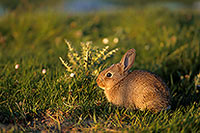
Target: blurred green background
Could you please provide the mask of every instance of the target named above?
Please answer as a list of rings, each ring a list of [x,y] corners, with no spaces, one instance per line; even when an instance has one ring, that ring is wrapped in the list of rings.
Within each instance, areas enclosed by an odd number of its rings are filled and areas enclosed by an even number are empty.
[[[105,10],[110,10],[115,8],[124,7],[124,8],[132,6],[136,7],[140,7],[146,5],[151,5],[163,7],[167,7],[172,9],[177,8],[185,8],[183,7],[192,8],[199,8],[199,0],[122,0],[124,1],[118,0],[69,0],[0,0],[0,3],[1,11],[10,11],[18,9],[29,10],[41,9],[50,7],[51,8],[56,8],[58,11],[60,7],[66,11],[74,11],[79,12],[83,10],[86,11],[90,11]]]

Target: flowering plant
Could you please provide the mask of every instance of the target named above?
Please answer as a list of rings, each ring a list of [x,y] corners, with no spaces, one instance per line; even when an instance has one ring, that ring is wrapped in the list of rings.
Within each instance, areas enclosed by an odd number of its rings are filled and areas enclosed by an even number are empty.
[[[109,48],[109,46],[107,46],[101,49],[97,47],[92,47],[91,44],[92,44],[91,42],[81,43],[81,45],[82,49],[80,53],[75,50],[70,43],[66,40],[65,41],[66,45],[67,43],[68,48],[68,52],[67,56],[68,60],[66,61],[61,57],[59,57],[60,60],[65,67],[66,69],[66,75],[65,73],[64,77],[61,77],[61,81],[62,79],[66,80],[75,76],[80,75],[78,76],[83,75],[89,77],[94,76],[92,77],[96,77],[99,73],[102,67],[99,65],[103,64],[101,63],[118,51],[118,48],[112,50],[108,50]]]

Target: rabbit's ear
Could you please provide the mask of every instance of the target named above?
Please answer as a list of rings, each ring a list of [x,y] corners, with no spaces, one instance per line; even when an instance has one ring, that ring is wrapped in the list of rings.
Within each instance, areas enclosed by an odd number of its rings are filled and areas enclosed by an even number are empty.
[[[131,68],[134,63],[135,58],[136,54],[136,50],[135,49],[131,49],[127,51],[124,55],[120,62],[122,72],[126,72],[127,71]]]

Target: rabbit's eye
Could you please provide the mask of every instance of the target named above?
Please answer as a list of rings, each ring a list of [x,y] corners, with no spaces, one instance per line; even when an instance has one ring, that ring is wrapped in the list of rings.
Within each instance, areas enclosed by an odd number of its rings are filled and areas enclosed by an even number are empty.
[[[105,75],[108,77],[112,77],[112,74],[110,72]]]

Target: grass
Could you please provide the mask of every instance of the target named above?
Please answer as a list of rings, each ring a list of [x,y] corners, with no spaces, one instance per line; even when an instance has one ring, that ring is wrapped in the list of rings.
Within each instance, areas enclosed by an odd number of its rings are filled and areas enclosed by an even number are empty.
[[[145,132],[149,131],[158,132],[200,132],[200,93],[199,95],[200,73],[200,17],[199,13],[192,11],[179,11],[173,12],[162,9],[155,9],[145,8],[145,10],[141,9],[127,9],[123,11],[107,14],[103,13],[83,15],[82,16],[74,15],[59,14],[54,12],[31,12],[21,13],[13,12],[1,17],[0,22],[0,111],[1,131],[41,131],[45,130],[50,131],[134,131]],[[95,80],[98,73],[93,76],[88,74],[88,72],[99,71],[113,63],[119,62],[122,55],[130,48],[135,48],[137,52],[136,60],[133,69],[145,69],[153,72],[161,76],[166,82],[170,89],[172,97],[172,109],[168,111],[163,111],[156,114],[146,111],[136,111],[116,106],[108,103],[102,89],[98,88]],[[72,42],[72,46],[80,55],[81,51],[80,42],[92,41],[91,48],[97,47],[103,48],[107,45],[112,49],[119,48],[119,50],[113,57],[101,62],[98,67],[94,66],[87,70],[81,65],[73,65],[75,73],[79,73],[74,77],[70,77],[70,73],[66,72],[64,67],[58,58],[61,57],[66,61],[70,61],[69,52],[65,43],[64,38]],[[114,43],[113,38],[118,38],[120,42]],[[66,75],[66,80],[57,80]],[[108,39],[109,43],[102,42],[103,39]],[[41,73],[44,68],[47,73]],[[15,69],[17,63],[19,68]]]

